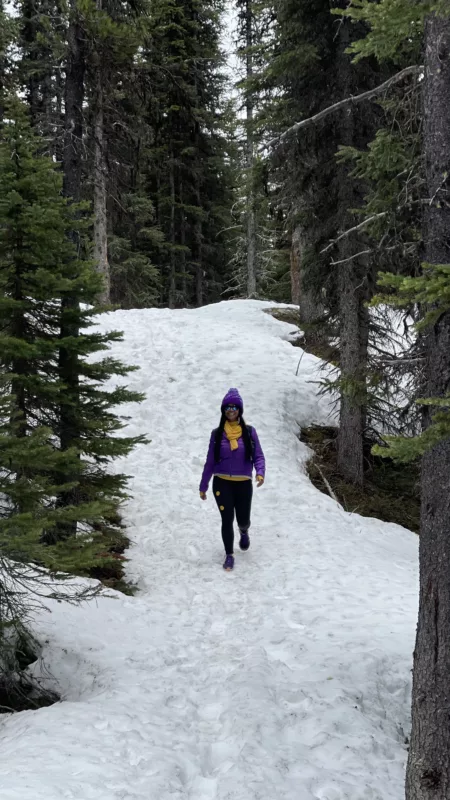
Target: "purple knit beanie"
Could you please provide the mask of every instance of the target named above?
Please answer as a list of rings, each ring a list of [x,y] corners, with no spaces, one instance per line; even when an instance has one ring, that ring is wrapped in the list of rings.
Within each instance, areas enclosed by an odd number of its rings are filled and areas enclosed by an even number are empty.
[[[230,404],[235,405],[239,408],[241,415],[243,412],[243,401],[240,395],[238,390],[235,388],[230,388],[224,398],[222,402],[221,408],[222,412],[226,406]]]

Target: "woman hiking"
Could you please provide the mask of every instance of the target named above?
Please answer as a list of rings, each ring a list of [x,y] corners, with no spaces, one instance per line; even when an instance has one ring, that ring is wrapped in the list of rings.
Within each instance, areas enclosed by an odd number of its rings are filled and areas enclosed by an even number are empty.
[[[246,551],[250,545],[249,533],[253,488],[252,481],[253,467],[256,472],[256,482],[259,488],[265,481],[265,458],[255,429],[246,425],[243,416],[243,401],[237,389],[231,388],[224,398],[221,407],[222,414],[219,427],[212,432],[206,461],[200,485],[200,498],[205,500],[211,478],[214,474],[213,487],[214,496],[222,518],[222,535],[226,557],[223,566],[228,572],[234,568],[234,532],[233,525],[235,513],[240,533],[240,549]]]

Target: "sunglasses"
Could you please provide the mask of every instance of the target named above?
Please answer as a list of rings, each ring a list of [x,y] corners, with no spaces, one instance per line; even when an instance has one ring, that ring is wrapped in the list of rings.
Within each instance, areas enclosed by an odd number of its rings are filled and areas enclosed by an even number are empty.
[[[239,408],[235,405],[228,405],[225,407],[225,411],[227,412],[230,411],[234,412],[239,410]]]

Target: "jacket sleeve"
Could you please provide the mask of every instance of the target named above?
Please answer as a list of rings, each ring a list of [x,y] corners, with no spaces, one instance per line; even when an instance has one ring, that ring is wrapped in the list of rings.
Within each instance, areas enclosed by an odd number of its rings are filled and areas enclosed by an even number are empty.
[[[252,437],[254,442],[254,467],[257,475],[265,477],[266,466],[264,454],[256,431],[253,427],[252,433]]]
[[[200,492],[207,492],[209,485],[215,466],[214,453],[215,431],[213,431],[211,435],[207,456],[199,488]]]

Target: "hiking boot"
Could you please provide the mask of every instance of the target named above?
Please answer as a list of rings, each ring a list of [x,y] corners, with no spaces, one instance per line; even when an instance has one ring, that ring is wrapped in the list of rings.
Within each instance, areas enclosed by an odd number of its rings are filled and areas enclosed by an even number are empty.
[[[240,530],[240,537],[239,546],[242,551],[246,551],[249,549],[250,545],[250,541],[249,537],[248,530],[242,531],[244,530]]]
[[[232,555],[227,555],[225,561],[223,565],[224,570],[229,571],[233,570],[234,566],[234,556]]]

